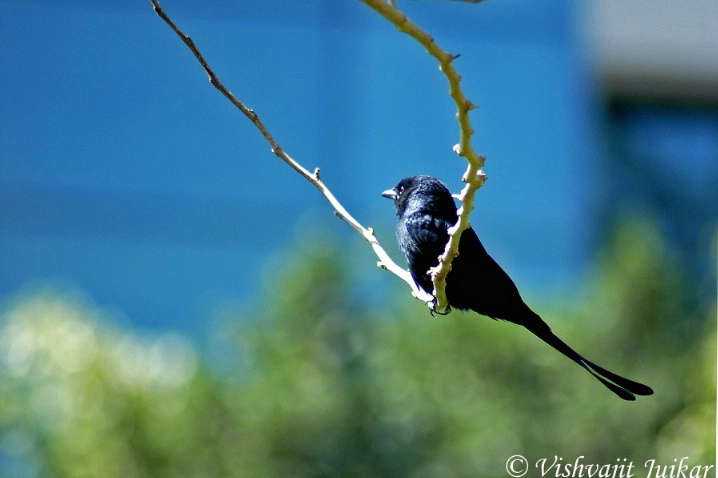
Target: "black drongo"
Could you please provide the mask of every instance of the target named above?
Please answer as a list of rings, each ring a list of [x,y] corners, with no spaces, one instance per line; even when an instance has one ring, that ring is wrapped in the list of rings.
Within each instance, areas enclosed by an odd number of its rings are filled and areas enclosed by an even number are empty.
[[[626,400],[635,400],[635,395],[651,395],[654,391],[649,387],[617,375],[584,358],[555,335],[544,321],[524,303],[515,284],[499,265],[489,256],[473,229],[470,227],[460,235],[459,254],[452,262],[452,268],[447,278],[446,293],[450,307],[462,310],[470,310],[495,319],[501,319],[521,325],[548,344],[581,366],[617,395]],[[431,294],[434,288],[428,270],[435,266],[449,239],[448,229],[457,222],[457,210],[452,195],[442,182],[430,176],[415,176],[403,179],[395,188],[383,192],[382,196],[393,199],[398,219],[396,234],[400,248],[408,263],[410,273],[418,287]]]

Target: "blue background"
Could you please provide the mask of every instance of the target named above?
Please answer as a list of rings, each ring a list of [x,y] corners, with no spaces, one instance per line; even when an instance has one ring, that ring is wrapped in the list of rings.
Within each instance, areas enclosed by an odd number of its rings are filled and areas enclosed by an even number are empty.
[[[150,2],[34,1],[4,0],[0,10],[0,297],[9,298],[24,288],[49,283],[69,284],[87,292],[100,305],[121,312],[134,324],[152,328],[178,328],[198,334],[220,311],[249,302],[283,252],[300,240],[346,239],[347,254],[355,258],[372,296],[398,280],[374,267],[372,251],[332,216],[332,210],[316,190],[273,156],[257,130],[207,82],[206,75],[176,35],[153,13]],[[288,153],[309,169],[320,167],[326,184],[362,224],[374,227],[386,248],[400,261],[393,235],[393,208],[380,194],[405,176],[422,173],[440,177],[457,193],[466,162],[451,152],[459,133],[446,80],[423,49],[361,3],[314,0],[259,2],[164,0],[165,11],[195,40],[223,83],[260,116]],[[578,27],[578,3],[560,0],[533,1],[505,0],[475,4],[457,2],[402,2],[402,7],[448,51],[462,54],[456,62],[467,97],[481,107],[472,113],[475,149],[488,158],[485,168],[489,180],[478,195],[472,221],[490,251],[524,290],[543,295],[569,292],[584,273],[601,233],[597,213],[609,176],[601,134],[603,113]]]

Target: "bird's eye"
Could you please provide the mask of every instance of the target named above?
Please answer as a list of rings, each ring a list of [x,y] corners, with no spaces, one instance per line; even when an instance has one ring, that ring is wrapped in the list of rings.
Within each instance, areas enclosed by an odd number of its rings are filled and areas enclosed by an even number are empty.
[[[401,185],[398,189],[398,195],[399,195],[403,194],[404,190],[404,187],[402,186]]]

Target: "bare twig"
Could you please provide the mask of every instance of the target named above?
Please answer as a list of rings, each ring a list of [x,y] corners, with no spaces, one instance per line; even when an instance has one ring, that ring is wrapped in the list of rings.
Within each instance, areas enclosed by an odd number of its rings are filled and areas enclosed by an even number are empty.
[[[372,228],[365,228],[355,219],[348,212],[325,185],[320,177],[320,169],[316,168],[313,173],[306,169],[286,153],[259,118],[256,112],[244,104],[238,99],[226,88],[213,71],[191,38],[183,33],[164,11],[157,0],[151,0],[154,10],[182,40],[193,54],[208,76],[210,83],[219,91],[249,119],[261,133],[270,145],[274,154],[291,167],[318,189],[334,209],[336,216],[348,224],[369,243],[379,259],[378,266],[396,275],[407,283],[411,288],[415,297],[427,303],[431,303],[434,299],[418,287],[407,270],[403,269],[394,263],[379,243]]]
[[[481,169],[486,159],[474,151],[470,139],[474,132],[469,121],[469,112],[477,107],[465,97],[460,87],[461,76],[455,70],[453,62],[459,55],[450,54],[440,47],[430,35],[413,22],[391,2],[380,0],[361,0],[397,27],[398,30],[409,35],[425,47],[428,53],[436,59],[449,84],[449,93],[457,107],[457,117],[460,128],[460,140],[453,150],[468,161],[468,167],[461,180],[467,185],[455,197],[461,201],[461,205],[457,212],[458,216],[457,222],[449,231],[449,240],[443,253],[439,258],[439,264],[430,271],[434,285],[435,309],[441,312],[448,311],[449,306],[445,291],[446,278],[451,270],[451,263],[458,254],[459,239],[463,231],[469,227],[469,216],[472,209],[475,191],[482,186],[487,177]]]

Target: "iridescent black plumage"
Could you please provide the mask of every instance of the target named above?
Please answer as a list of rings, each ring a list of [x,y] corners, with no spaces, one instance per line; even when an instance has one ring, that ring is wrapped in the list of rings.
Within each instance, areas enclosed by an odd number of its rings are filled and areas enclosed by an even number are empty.
[[[459,248],[459,256],[452,261],[452,269],[447,278],[446,294],[451,307],[462,310],[471,310],[495,319],[505,320],[523,326],[545,342],[581,366],[617,395],[626,400],[635,400],[635,395],[652,395],[653,389],[615,374],[586,359],[572,349],[554,334],[546,323],[526,305],[513,281],[488,254],[473,229],[469,228],[462,233]],[[427,176],[416,176],[403,179],[395,188],[384,192],[383,196],[393,199],[399,219],[396,233],[400,248],[408,263],[410,272],[418,286],[431,294],[434,288],[427,270],[438,264],[438,258],[443,252],[448,239],[448,229],[457,222],[457,213],[454,201],[448,189],[438,179]]]

